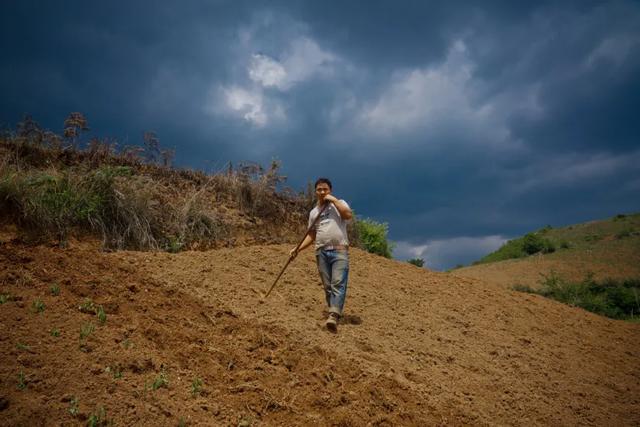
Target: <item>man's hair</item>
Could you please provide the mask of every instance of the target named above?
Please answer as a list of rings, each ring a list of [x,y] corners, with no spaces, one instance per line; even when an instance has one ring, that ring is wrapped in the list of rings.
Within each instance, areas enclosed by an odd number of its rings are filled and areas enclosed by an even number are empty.
[[[322,178],[318,178],[315,183],[314,188],[317,188],[318,184],[324,183],[328,185],[331,191],[332,189],[332,185],[331,181],[327,178],[321,177]]]

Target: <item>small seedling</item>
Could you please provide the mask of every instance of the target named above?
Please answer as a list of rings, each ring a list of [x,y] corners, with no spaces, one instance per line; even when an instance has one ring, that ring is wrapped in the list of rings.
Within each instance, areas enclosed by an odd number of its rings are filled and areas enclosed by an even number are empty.
[[[125,349],[129,349],[133,344],[127,337],[125,340],[123,340],[122,344]]]
[[[60,288],[58,284],[55,283],[50,286],[50,291],[53,296],[58,296],[60,293]]]
[[[80,335],[80,339],[83,340],[85,339],[94,332],[95,328],[95,326],[91,323],[86,323],[88,324],[83,324],[81,327]]]
[[[50,331],[51,336],[55,337],[59,337],[60,336],[60,332],[59,329],[55,328]]]
[[[85,301],[78,307],[79,311],[83,312],[84,313],[90,313],[92,314],[96,312],[96,310],[95,305],[91,299],[85,299]]]
[[[192,396],[195,396],[200,393],[203,383],[201,379],[199,378],[195,378],[192,383],[191,386],[191,392]]]
[[[31,348],[27,345],[20,342],[16,344],[16,348],[23,351],[27,351]]]
[[[19,390],[24,390],[26,387],[27,386],[24,373],[25,372],[21,371],[20,372],[18,376],[18,386],[17,386]]]
[[[11,296],[8,294],[0,294],[0,304],[3,304],[11,300]]]
[[[169,382],[164,371],[160,371],[162,372],[156,377],[151,386],[154,391],[160,388],[164,387],[168,387]]]
[[[121,369],[119,365],[115,365],[112,369],[112,367],[108,367],[104,370],[108,373],[111,372],[113,372],[113,377],[114,379],[118,379],[122,378],[122,373]]]
[[[33,302],[32,307],[33,311],[38,313],[42,313],[45,309],[45,305],[42,300],[38,299],[37,299]]]
[[[106,412],[104,408],[105,407],[100,407],[97,413],[92,413],[89,417],[87,422],[87,426],[92,427],[96,427],[101,425],[107,422],[106,417]]]
[[[107,319],[107,316],[104,310],[103,306],[99,305],[101,306],[97,306],[96,313],[97,316],[100,323],[101,324],[105,324]]]
[[[186,427],[186,423],[183,417],[180,417],[178,426],[181,427]]]
[[[74,417],[78,414],[79,410],[77,397],[74,396],[71,400],[69,409],[68,410],[70,414]]]

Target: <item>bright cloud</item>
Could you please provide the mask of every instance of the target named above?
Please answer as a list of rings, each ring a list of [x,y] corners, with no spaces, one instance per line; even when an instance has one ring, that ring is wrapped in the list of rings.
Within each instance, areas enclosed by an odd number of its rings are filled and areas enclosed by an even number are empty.
[[[313,77],[322,76],[328,76],[332,74],[334,69],[333,67],[338,60],[336,56],[324,50],[313,40],[306,37],[302,37],[293,41],[288,52],[283,61],[284,66],[287,71],[289,77],[289,81],[293,84],[307,80]]]
[[[264,54],[254,54],[248,69],[248,73],[251,80],[264,87],[274,87],[282,91],[287,91],[297,84],[318,76],[329,75],[332,71],[332,63],[336,61],[336,57],[320,48],[316,42],[306,37],[302,37],[294,40],[282,55],[281,62]]]
[[[265,126],[275,119],[282,120],[286,119],[282,98],[278,98],[276,93],[272,92],[275,88],[281,94],[285,93],[301,82],[321,76],[329,76],[333,71],[333,63],[338,60],[334,55],[321,49],[316,42],[306,37],[300,37],[293,40],[288,47],[282,54],[280,60],[261,53],[253,53],[246,70],[249,81],[243,85],[222,86],[218,92],[222,92],[226,110],[254,125],[261,127]],[[245,32],[242,36],[242,43],[247,45],[249,34]]]
[[[270,86],[280,87],[285,81],[287,77],[287,73],[282,65],[274,59],[262,54],[254,54],[250,65],[248,71],[249,76],[253,81],[258,83],[265,87],[272,87]]]
[[[473,83],[473,73],[474,65],[469,58],[466,45],[461,41],[457,41],[452,44],[445,61],[435,66],[396,71],[392,76],[387,86],[375,101],[359,105],[351,114],[353,118],[348,126],[352,132],[365,135],[381,141],[396,141],[396,136],[402,136],[420,134],[426,139],[434,140],[440,135],[453,132],[463,132],[474,136],[468,140],[496,144],[500,144],[509,139],[510,133],[506,124],[506,118],[497,104],[490,99],[480,103],[474,102]],[[341,115],[345,113],[343,106],[338,106]]]
[[[267,116],[263,107],[263,98],[261,92],[252,92],[240,87],[232,87],[223,90],[225,97],[225,102],[229,109],[241,115],[247,121],[259,126],[264,126],[267,122]]]
[[[389,132],[405,130],[434,123],[444,116],[453,113],[468,112],[469,108],[467,98],[464,91],[464,87],[471,75],[470,65],[466,62],[464,54],[465,50],[464,44],[458,42],[453,47],[446,61],[438,67],[430,69],[417,69],[396,73],[390,85],[376,102],[365,107],[360,116],[360,121],[372,130]]]

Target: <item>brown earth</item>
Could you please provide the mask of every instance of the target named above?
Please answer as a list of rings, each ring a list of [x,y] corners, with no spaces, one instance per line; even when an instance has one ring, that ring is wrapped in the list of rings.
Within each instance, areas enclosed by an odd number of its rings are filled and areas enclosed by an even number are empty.
[[[608,239],[588,248],[576,250],[561,250],[557,252],[543,255],[539,254],[520,259],[515,259],[476,265],[457,269],[451,272],[455,276],[482,280],[510,288],[516,285],[526,285],[534,288],[540,288],[545,275],[555,274],[569,281],[579,282],[592,274],[595,280],[640,278],[640,239],[636,237],[622,240]]]
[[[336,336],[323,330],[323,297],[311,252],[304,253],[292,264],[268,300],[260,304],[259,292],[267,289],[285,261],[289,245],[258,246],[184,253],[100,252],[98,243],[72,242],[66,250],[55,246],[29,246],[5,236],[0,248],[0,293],[5,301],[0,307],[0,425],[83,425],[103,407],[105,418],[117,425],[234,425],[531,425],[640,425],[640,325],[611,320],[537,296],[514,292],[493,284],[422,269],[353,249],[346,314]],[[89,307],[88,300],[104,308],[107,317],[103,325]],[[84,339],[79,337],[82,326],[91,323],[96,329]],[[191,393],[195,378],[202,379],[201,390]],[[58,297],[51,294],[53,283],[61,288]],[[40,313],[33,302],[45,303]]]

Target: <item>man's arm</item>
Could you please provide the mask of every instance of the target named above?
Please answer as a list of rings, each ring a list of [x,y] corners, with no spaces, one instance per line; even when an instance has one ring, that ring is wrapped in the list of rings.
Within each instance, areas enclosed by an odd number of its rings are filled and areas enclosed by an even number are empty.
[[[315,240],[316,235],[316,231],[314,230],[310,230],[305,237],[303,241],[297,249],[297,251],[295,247],[289,252],[290,258],[295,258],[299,252],[312,244]]]
[[[350,208],[344,203],[343,203],[333,195],[330,194],[324,197],[324,202],[330,202],[334,204],[340,215],[342,219],[347,220],[351,220],[353,215]]]

